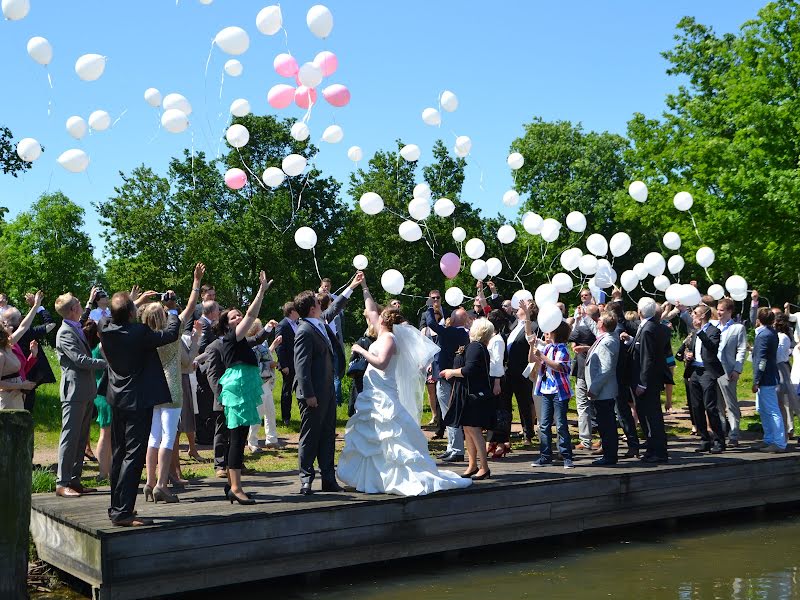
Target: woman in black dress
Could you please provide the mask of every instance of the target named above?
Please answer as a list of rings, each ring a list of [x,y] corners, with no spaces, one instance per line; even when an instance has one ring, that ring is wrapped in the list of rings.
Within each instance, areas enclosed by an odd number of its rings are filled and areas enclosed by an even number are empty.
[[[494,334],[494,326],[485,317],[474,320],[470,330],[470,343],[465,347],[463,352],[456,355],[453,368],[441,371],[440,375],[448,380],[455,378],[450,405],[447,416],[453,422],[446,424],[456,427],[463,427],[468,457],[468,468],[462,475],[476,480],[485,479],[490,476],[482,429],[492,429],[495,419],[495,403],[489,373],[490,360],[487,344]]]

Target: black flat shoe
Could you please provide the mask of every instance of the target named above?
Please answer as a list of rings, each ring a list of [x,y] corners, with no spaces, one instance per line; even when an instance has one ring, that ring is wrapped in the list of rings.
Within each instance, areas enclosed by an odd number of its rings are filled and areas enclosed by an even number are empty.
[[[345,490],[335,482],[322,482],[322,492],[342,492]]]
[[[230,490],[225,494],[232,505],[235,501],[242,505],[252,505],[256,504],[255,500],[251,499],[249,496],[245,499],[243,499],[238,496]]]
[[[461,477],[469,479],[470,478],[477,473],[479,469],[474,469],[474,470],[461,474]]]
[[[470,478],[474,481],[482,480],[486,479],[490,477],[491,473],[488,469],[483,475],[474,475]]]

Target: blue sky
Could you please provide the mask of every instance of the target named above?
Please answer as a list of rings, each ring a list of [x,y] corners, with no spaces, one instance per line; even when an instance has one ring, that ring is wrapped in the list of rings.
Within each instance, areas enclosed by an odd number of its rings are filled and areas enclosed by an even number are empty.
[[[106,199],[120,182],[119,174],[144,163],[164,174],[169,159],[190,146],[216,157],[232,99],[247,98],[256,114],[303,117],[299,107],[274,112],[265,101],[270,86],[287,82],[271,68],[274,55],[289,50],[301,64],[326,49],[338,54],[339,70],[324,83],[343,83],[352,90],[350,105],[337,110],[321,100],[310,119],[312,139],[321,149],[316,166],[345,183],[354,166],[345,156],[350,145],[362,146],[366,158],[400,138],[422,147],[421,165],[430,160],[433,140],[441,136],[451,148],[456,135],[470,135],[473,145],[462,197],[490,214],[500,212],[512,218],[517,209],[504,208],[500,198],[513,181],[505,161],[510,143],[533,117],[581,122],[586,129],[624,133],[627,121],[636,110],[655,117],[662,112],[664,96],[678,84],[665,74],[666,63],[659,53],[672,47],[676,21],[688,14],[722,32],[735,31],[764,4],[750,0],[590,1],[519,1],[496,2],[405,0],[401,2],[329,1],[335,29],[327,40],[316,39],[307,29],[304,15],[313,2],[287,2],[282,5],[285,33],[265,37],[255,28],[255,15],[270,1],[216,0],[209,6],[194,0],[98,1],[66,2],[31,0],[32,8],[25,20],[0,22],[0,53],[4,58],[0,124],[10,127],[16,138],[34,137],[47,149],[29,172],[17,178],[0,176],[0,204],[9,207],[12,218],[46,191],[60,190],[86,209],[86,226],[101,261],[103,256],[100,228],[91,203]],[[193,105],[191,130],[176,136],[158,128],[158,111],[145,103],[142,92],[149,87],[185,95]],[[214,48],[205,74],[211,40],[221,28],[234,24],[250,33],[250,49],[238,58],[245,67],[241,78],[226,77],[220,101],[220,78],[227,55]],[[68,116],[87,116],[96,109],[108,110],[113,120],[127,111],[113,128],[75,141],[64,130]],[[420,115],[445,88],[456,92],[461,103],[456,113],[445,113],[440,130],[423,125]],[[73,69],[76,58],[88,52],[109,56],[105,74],[96,82],[80,82]],[[28,57],[25,44],[32,35],[49,38],[55,53],[49,69],[54,87],[50,90],[45,70]],[[83,148],[92,158],[88,171],[79,175],[67,172],[55,162],[60,153],[72,147]],[[345,131],[344,141],[335,145],[319,142],[323,129],[336,121]]]

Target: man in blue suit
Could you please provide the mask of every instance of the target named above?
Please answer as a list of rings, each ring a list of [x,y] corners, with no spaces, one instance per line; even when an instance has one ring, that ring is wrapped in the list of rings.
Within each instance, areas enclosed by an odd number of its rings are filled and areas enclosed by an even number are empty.
[[[778,336],[772,326],[774,322],[774,314],[769,307],[760,307],[757,313],[757,329],[752,351],[753,373],[753,382],[752,391],[757,394],[757,405],[761,418],[764,435],[763,440],[753,447],[763,452],[781,453],[786,451],[785,431],[777,396],[778,375],[777,364],[777,358]]]

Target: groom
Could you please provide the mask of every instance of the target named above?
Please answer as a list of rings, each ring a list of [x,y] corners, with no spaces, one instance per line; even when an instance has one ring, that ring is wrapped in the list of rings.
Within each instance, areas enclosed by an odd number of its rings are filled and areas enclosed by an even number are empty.
[[[317,460],[322,479],[322,492],[337,492],[342,491],[336,480],[334,463],[336,412],[336,404],[334,388],[334,372],[340,377],[344,375],[345,359],[343,346],[327,323],[341,313],[353,291],[365,278],[360,270],[347,288],[323,313],[317,296],[311,291],[303,291],[295,297],[294,303],[301,320],[296,333],[294,349],[294,357],[296,392],[301,416],[301,423],[299,447],[299,465],[301,481],[300,495],[311,495],[311,485],[315,476],[314,461]]]

